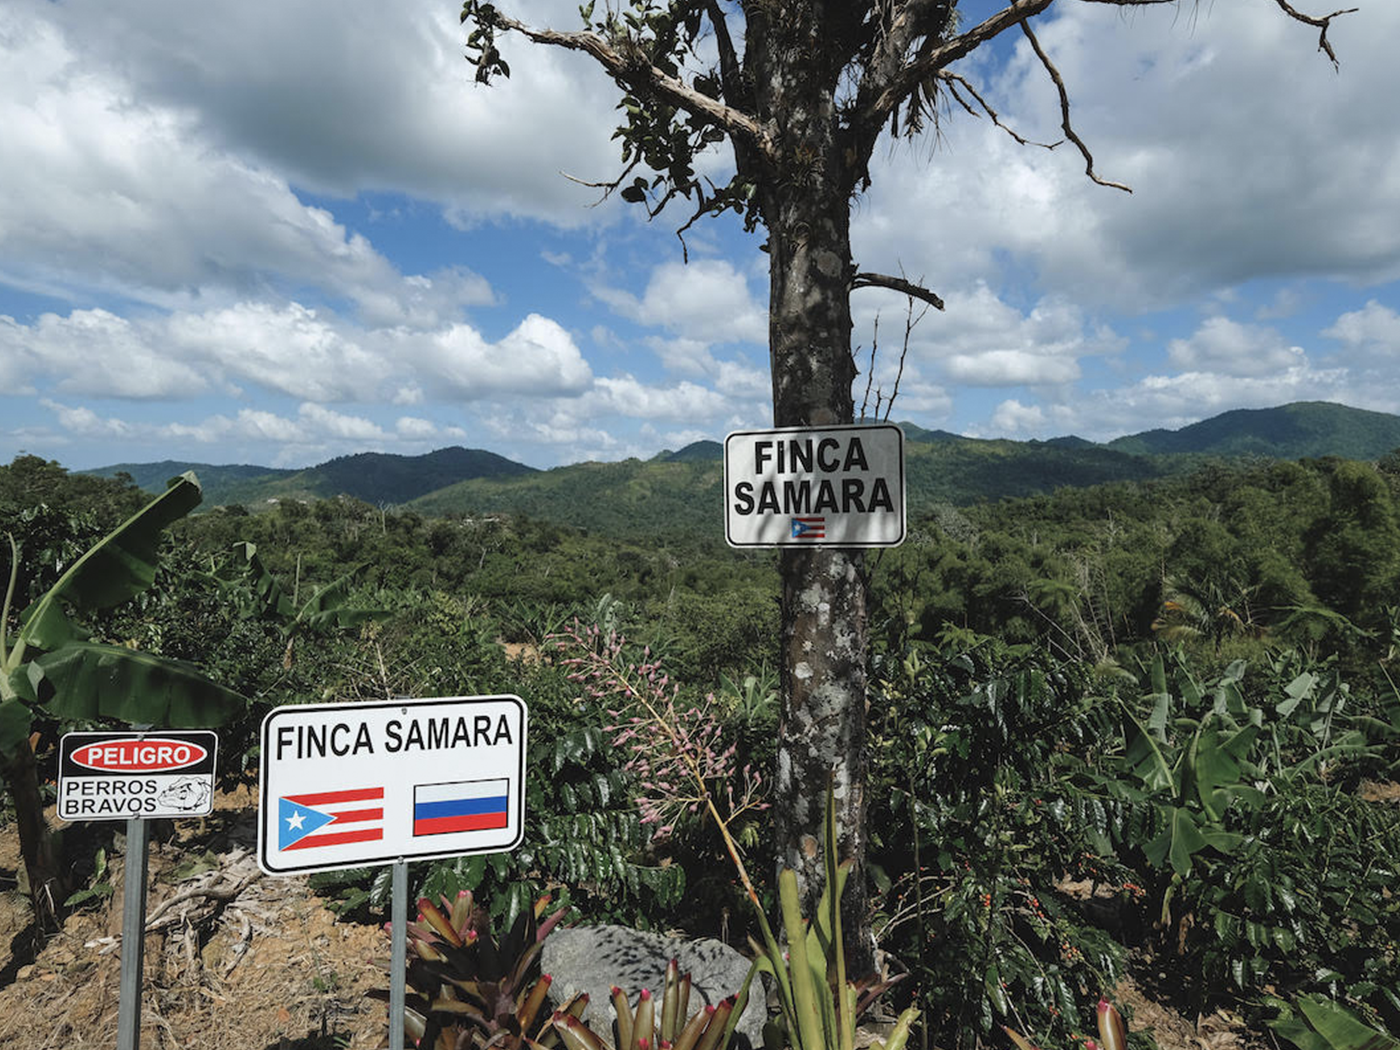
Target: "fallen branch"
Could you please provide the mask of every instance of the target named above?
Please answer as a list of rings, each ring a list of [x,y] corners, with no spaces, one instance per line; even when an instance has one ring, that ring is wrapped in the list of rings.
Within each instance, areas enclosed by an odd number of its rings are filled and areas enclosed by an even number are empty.
[[[181,920],[184,916],[171,916],[168,920],[164,918],[175,906],[193,900],[202,899],[220,903],[226,903],[234,899],[253,882],[262,877],[262,871],[255,871],[235,883],[225,886],[197,887],[178,894],[161,903],[148,917],[145,929],[146,933],[155,932],[165,927],[174,925]]]

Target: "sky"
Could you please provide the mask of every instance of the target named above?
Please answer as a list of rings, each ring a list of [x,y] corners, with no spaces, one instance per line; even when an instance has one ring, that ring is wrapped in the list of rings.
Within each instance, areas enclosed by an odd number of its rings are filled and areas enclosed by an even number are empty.
[[[488,449],[535,467],[642,456],[772,423],[766,341],[767,257],[731,217],[696,224],[680,243],[681,210],[648,222],[641,210],[582,186],[620,173],[615,88],[587,57],[505,39],[512,79],[475,85],[456,6],[447,0],[248,0],[219,6],[178,0],[6,0],[0,7],[0,463],[24,451],[79,469],[167,459],[296,467],[363,450],[414,455],[451,445]],[[1317,31],[1287,19],[1273,0],[1243,0],[1139,9],[1062,0],[1032,24],[1068,86],[1075,124],[1103,178],[1131,185],[1132,195],[1090,183],[1075,149],[1022,146],[989,121],[952,108],[935,135],[878,145],[870,189],[853,202],[853,256],[862,269],[916,278],[947,301],[910,330],[892,418],[978,437],[1106,439],[1155,427],[1175,428],[1230,410],[1321,399],[1379,411],[1400,411],[1400,69],[1400,2],[1364,0],[1330,30],[1341,70],[1317,50]],[[1061,139],[1058,94],[1018,31],[954,65],[1020,135],[1043,143]],[[884,289],[853,292],[860,405],[868,379],[884,400],[894,388],[906,334],[905,299]],[[576,3],[501,0],[500,7],[534,24],[578,28]],[[718,181],[731,162],[722,150],[704,162]],[[1325,15],[1331,0],[1292,0],[1302,10]],[[997,5],[967,0],[966,25]]]

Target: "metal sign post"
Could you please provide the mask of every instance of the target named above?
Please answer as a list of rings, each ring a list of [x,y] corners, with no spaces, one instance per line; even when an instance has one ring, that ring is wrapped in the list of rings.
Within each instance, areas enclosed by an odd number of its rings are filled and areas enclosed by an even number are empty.
[[[117,1050],[135,1050],[139,1047],[147,898],[149,822],[151,818],[201,816],[212,813],[212,796],[218,745],[217,733],[206,730],[155,730],[148,726],[131,731],[67,732],[60,741],[56,812],[63,821],[126,820],[126,833]]]
[[[126,821],[126,854],[124,864],[123,912],[117,1050],[138,1050],[140,1034],[141,1000],[144,966],[144,930],[146,919],[146,885],[148,870],[148,848],[149,826],[145,819],[136,818]]]
[[[391,926],[392,945],[389,1014],[390,1038],[390,1050],[404,1050],[404,1031],[406,988],[407,896],[407,860],[400,858],[393,864],[392,883]]]

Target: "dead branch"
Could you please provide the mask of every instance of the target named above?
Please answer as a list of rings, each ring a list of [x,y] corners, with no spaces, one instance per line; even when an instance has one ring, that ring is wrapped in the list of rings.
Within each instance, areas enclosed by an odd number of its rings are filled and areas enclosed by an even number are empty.
[[[236,882],[222,887],[216,885],[212,886],[198,887],[179,893],[163,902],[151,912],[147,919],[145,933],[156,932],[165,926],[174,925],[181,917],[171,917],[161,921],[176,905],[197,899],[202,899],[221,903],[225,903],[234,899],[253,882],[262,877],[262,871],[255,871]]]
[[[862,401],[859,419],[863,420],[867,418],[867,412],[878,349],[878,338],[880,315],[878,310],[874,319],[870,363],[867,372],[867,381]]]
[[[1332,19],[1342,15],[1357,12],[1359,8],[1343,9],[1321,17],[1309,16],[1293,8],[1287,0],[1275,0],[1278,6],[1288,15],[1296,20],[1320,30],[1318,48],[1326,54],[1332,62],[1335,69],[1339,69],[1339,61],[1327,37]]]
[[[867,272],[860,272],[853,277],[850,284],[852,290],[864,287],[881,287],[890,289],[925,302],[941,311],[945,309],[944,301],[933,292],[915,283],[899,277]]]
[[[627,166],[622,173],[612,180],[600,181],[592,181],[581,178],[561,170],[559,174],[567,180],[591,189],[601,189],[604,193],[589,207],[596,207],[608,199],[612,193],[619,189],[622,183],[641,163],[641,157],[633,159]]]
[[[956,73],[946,70],[938,72],[938,78],[948,84],[950,94],[966,112],[973,116],[978,116],[977,111],[958,93],[959,86],[968,92],[996,127],[1000,128],[1022,146],[1036,146],[1050,150],[1056,149],[1063,142],[1045,143],[1029,140],[1001,121],[998,114],[977,91],[967,79]]]
[[[1013,0],[1005,8],[967,31],[924,53],[895,71],[883,76],[874,97],[865,99],[854,121],[870,126],[881,127],[886,125],[892,113],[917,86],[953,62],[969,54],[982,44],[1009,28],[1048,9],[1055,0]]]
[[[893,387],[886,406],[885,421],[889,421],[893,406],[898,394],[910,346],[912,332],[926,315],[929,308],[927,303],[916,317],[914,311],[914,297],[910,296],[906,301],[906,316],[902,347]]]
[[[252,940],[253,932],[253,925],[251,919],[245,914],[239,911],[240,928],[238,940],[232,947],[231,956],[224,969],[223,976],[227,978],[243,959]]]
[[[1027,23],[1022,21],[1020,27],[1030,43],[1032,48],[1055,85],[1059,95],[1062,120],[1061,126],[1066,138],[1076,146],[1086,163],[1086,174],[1094,183],[1111,188],[1116,188],[1128,193],[1132,193],[1131,188],[1124,184],[1101,179],[1094,170],[1094,160],[1086,145],[1073,129],[1070,117],[1070,105],[1067,90],[1061,75],[1041,46],[1035,35]]]
[[[594,58],[615,80],[652,97],[669,103],[690,113],[707,117],[737,139],[742,139],[771,159],[776,157],[770,135],[749,115],[699,92],[679,79],[652,65],[622,54],[598,34],[588,31],[561,31],[535,28],[497,12],[493,23],[500,28],[517,32],[534,42],[583,52]]]

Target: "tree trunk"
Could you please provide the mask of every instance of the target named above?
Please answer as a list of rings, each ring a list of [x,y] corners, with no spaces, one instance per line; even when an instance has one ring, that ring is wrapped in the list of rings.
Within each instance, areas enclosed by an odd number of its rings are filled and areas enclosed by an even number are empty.
[[[36,921],[42,926],[47,925],[58,912],[67,896],[67,887],[61,861],[61,842],[58,834],[49,828],[44,817],[34,753],[28,741],[24,741],[0,765],[15,808],[21,858],[24,864]]]
[[[835,79],[823,49],[824,3],[786,5],[777,23],[755,17],[748,26],[750,56],[761,56],[754,86],[761,113],[780,133],[778,170],[764,172],[762,201],[770,256],[770,346],[775,426],[843,424],[853,422],[850,290],[849,179],[837,140]],[[848,883],[842,904],[848,959],[855,975],[873,970],[873,941],[866,916],[863,865],[865,846],[865,784],[866,600],[862,554],[854,550],[788,548],[782,551],[782,715],[779,731],[774,812],[779,864],[796,870],[808,915],[822,887],[821,831],[827,783],[833,783],[841,859],[855,857],[858,872]]]

